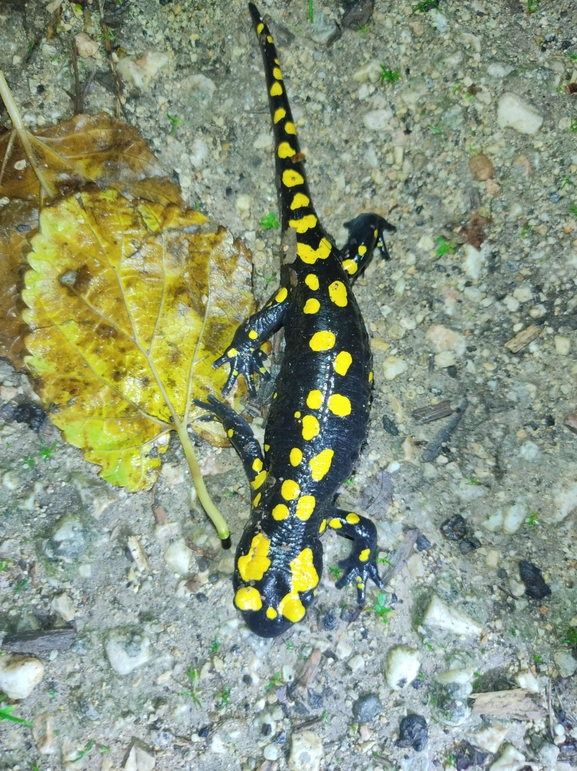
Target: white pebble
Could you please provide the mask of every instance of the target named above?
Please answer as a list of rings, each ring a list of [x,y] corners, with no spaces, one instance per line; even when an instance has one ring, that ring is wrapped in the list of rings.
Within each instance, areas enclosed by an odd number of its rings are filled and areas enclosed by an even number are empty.
[[[492,723],[481,728],[474,733],[470,733],[467,738],[477,747],[487,752],[496,753],[502,744],[511,726],[498,723]]]
[[[538,131],[543,122],[543,118],[533,106],[517,95],[508,91],[499,97],[497,108],[497,122],[501,128],[511,127],[519,133],[532,135]]]
[[[511,295],[507,295],[503,300],[503,302],[508,310],[513,313],[518,311],[519,307],[520,307],[520,303],[518,299]]]
[[[489,771],[519,771],[525,764],[525,758],[512,744],[507,744],[499,759],[490,766]]]
[[[466,348],[466,341],[464,335],[440,324],[432,324],[426,332],[426,338],[431,344],[436,352],[452,351],[458,356],[464,355]]]
[[[80,57],[87,58],[93,56],[97,53],[99,47],[98,43],[91,38],[86,32],[81,32],[76,34],[74,38],[76,49]]]
[[[160,70],[166,68],[170,60],[166,53],[159,52],[149,52],[137,59],[132,56],[126,56],[119,61],[116,66],[119,73],[123,80],[143,92],[148,90]]]
[[[472,682],[476,670],[475,666],[470,666],[464,668],[448,670],[440,673],[435,678],[438,683],[444,685],[454,683],[462,685]]]
[[[420,652],[404,645],[400,645],[392,648],[388,652],[385,670],[385,677],[389,686],[394,690],[400,690],[410,684],[416,677],[419,671],[421,662],[421,656]]]
[[[567,473],[560,477],[554,487],[553,493],[556,510],[555,521],[559,522],[563,520],[577,508],[577,465],[574,464]]]
[[[515,677],[515,681],[519,688],[525,689],[531,693],[539,693],[541,689],[538,681],[534,674],[527,670],[520,670]]]
[[[138,740],[135,740],[131,748],[125,763],[123,767],[123,771],[152,771],[155,766],[155,762],[156,758],[152,751],[142,746]]]
[[[571,347],[571,342],[569,338],[564,336],[556,335],[554,339],[556,353],[560,355],[565,356],[569,354]]]
[[[496,549],[490,549],[487,553],[485,559],[485,563],[488,567],[492,568],[496,568],[499,563],[500,555],[499,551]]]
[[[521,303],[530,301],[533,297],[533,293],[530,286],[526,285],[526,284],[516,288],[513,293],[513,297]]]
[[[368,130],[381,131],[389,127],[393,116],[391,109],[378,109],[367,112],[363,117],[363,121]]]
[[[293,734],[288,765],[290,771],[319,771],[321,762],[323,758],[323,746],[321,740],[316,734],[311,731],[304,731]]]
[[[452,351],[443,351],[434,355],[434,361],[436,368],[441,369],[456,365],[457,361],[456,354]]]
[[[365,662],[364,658],[361,654],[357,654],[350,659],[347,663],[349,667],[353,673],[357,673],[362,670],[365,666]]]
[[[277,745],[273,744],[269,744],[265,746],[263,753],[264,758],[269,761],[274,761],[278,760],[279,754],[279,749]]]
[[[28,697],[37,684],[42,680],[45,671],[43,663],[35,657],[6,654],[0,657],[0,689],[9,699],[23,699]]]
[[[379,82],[382,72],[381,65],[379,59],[372,59],[366,64],[354,72],[352,78],[357,82],[363,82],[367,80],[373,83]]]
[[[113,631],[110,635],[105,645],[105,649],[111,666],[118,674],[123,676],[128,674],[148,661],[152,654],[151,644],[148,638],[136,632]]]
[[[191,151],[189,154],[189,158],[192,166],[196,169],[200,169],[205,166],[205,162],[209,156],[209,151],[208,146],[205,140],[201,138],[195,138],[191,146]]]
[[[76,612],[75,607],[68,594],[63,593],[52,600],[51,606],[58,615],[67,622],[74,619]]]
[[[353,650],[351,643],[348,637],[341,637],[338,642],[335,651],[335,653],[338,659],[341,660],[347,659],[351,654]]]
[[[512,534],[518,531],[525,520],[527,515],[527,506],[524,502],[520,501],[510,507],[505,513],[503,520],[503,531],[508,534]]]
[[[32,735],[34,741],[37,749],[40,754],[51,754],[57,751],[57,745],[54,732],[54,715],[47,711],[36,714],[33,720]]]
[[[20,481],[18,477],[13,471],[8,471],[3,474],[2,479],[2,484],[4,488],[10,491],[13,491],[19,488],[20,484]]]
[[[464,260],[464,269],[467,275],[475,280],[479,279],[483,263],[483,258],[480,251],[471,244],[466,244],[464,248],[465,259]]]
[[[494,514],[491,515],[482,522],[482,527],[491,532],[496,532],[502,527],[503,523],[503,514],[501,510],[497,510]]]
[[[161,476],[170,486],[182,483],[184,480],[184,473],[183,466],[178,463],[164,463],[161,470]]]
[[[530,461],[536,461],[541,455],[541,450],[537,444],[527,439],[522,445],[519,452],[519,456],[524,459]]]
[[[385,379],[391,381],[407,370],[408,366],[405,360],[389,354],[385,359],[383,363],[383,371]]]
[[[480,634],[482,630],[482,626],[465,614],[447,605],[435,595],[434,595],[425,613],[423,620],[423,624],[430,627],[450,632],[457,635],[471,636]]]
[[[435,27],[440,33],[444,33],[448,31],[448,22],[447,17],[442,14],[439,10],[433,7],[428,12],[427,16],[431,21]]]
[[[577,670],[577,660],[566,650],[555,651],[553,655],[554,660],[559,670],[559,673],[562,678],[568,678],[573,676]]]
[[[179,575],[187,575],[191,570],[193,562],[193,552],[186,544],[184,538],[181,538],[171,544],[165,551],[163,556],[166,564],[171,571]]]

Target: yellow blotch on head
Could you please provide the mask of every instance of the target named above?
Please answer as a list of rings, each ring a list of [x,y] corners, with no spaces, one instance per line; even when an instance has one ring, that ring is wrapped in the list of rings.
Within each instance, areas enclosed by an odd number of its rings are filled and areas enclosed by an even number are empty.
[[[251,340],[254,340],[258,338],[258,333],[254,330],[250,330],[248,336]]]
[[[367,251],[367,247],[364,245],[360,245],[358,248],[358,253],[360,256],[364,256],[365,255]]]
[[[263,461],[259,458],[255,458],[252,465],[252,469],[258,472],[262,470],[263,466]]]
[[[307,521],[311,516],[315,508],[316,500],[314,496],[308,495],[304,495],[299,498],[295,511],[296,517],[302,521]]]
[[[327,523],[326,519],[323,519],[319,527],[319,534],[321,534],[325,531],[327,524]]]
[[[286,158],[290,158],[297,153],[293,147],[287,142],[281,142],[278,147],[277,152],[278,157],[282,159]]]
[[[319,352],[329,350],[334,347],[336,340],[335,334],[328,330],[322,330],[314,334],[309,341],[309,345],[312,350]]]
[[[305,283],[310,289],[314,291],[318,290],[319,286],[319,281],[318,276],[310,272],[305,278]]]
[[[340,281],[334,281],[329,286],[328,290],[331,301],[336,305],[340,307],[345,307],[348,303],[348,299],[346,286]]]
[[[257,507],[260,502],[262,495],[259,491],[252,501],[252,507],[255,508]]]
[[[309,461],[309,465],[311,470],[311,476],[314,481],[320,481],[327,474],[330,469],[334,453],[333,449],[325,449]]]
[[[242,587],[237,590],[235,597],[235,605],[242,611],[259,611],[262,607],[262,600],[260,594],[256,588],[248,586],[246,587]]]
[[[239,557],[237,563],[237,568],[244,582],[260,580],[268,569],[271,563],[268,556],[270,545],[270,541],[262,532],[253,537],[249,551],[247,555]]]
[[[285,287],[281,287],[274,297],[275,301],[279,303],[284,301],[287,298],[288,294],[288,289]]]
[[[342,376],[346,375],[350,366],[352,363],[352,358],[351,354],[347,351],[341,351],[336,357],[334,367],[336,373]]]
[[[292,573],[291,580],[293,591],[301,592],[305,592],[315,588],[318,584],[319,580],[318,574],[313,563],[313,554],[311,548],[305,548],[297,557],[290,562],[290,566]]]
[[[335,529],[340,529],[342,528],[342,524],[340,520],[336,518],[332,518],[328,523],[330,528]]]
[[[346,518],[345,518],[348,523],[353,525],[357,524],[360,520],[360,518],[356,513],[352,512],[351,512],[347,514]]]
[[[289,501],[293,500],[297,498],[300,492],[300,487],[296,481],[292,480],[286,480],[282,483],[281,490],[281,495],[285,500]]]
[[[266,617],[271,620],[273,620],[277,617],[278,613],[277,612],[274,608],[270,607],[266,609]]]
[[[354,260],[348,259],[343,262],[343,267],[349,275],[353,275],[358,271],[358,266]]]
[[[320,430],[320,426],[319,422],[315,416],[309,415],[305,415],[302,422],[302,435],[305,440],[310,441],[318,435]]]
[[[369,559],[370,553],[370,549],[366,549],[362,550],[359,555],[359,561],[364,562],[365,562]]]
[[[272,72],[273,76],[276,80],[282,80],[283,78],[282,73],[279,67],[278,66],[273,68]]]
[[[283,108],[278,108],[274,113],[273,118],[273,122],[276,124],[283,119],[286,115],[286,110]]]
[[[270,91],[270,95],[273,97],[282,95],[283,91],[282,85],[277,81],[271,86]]]
[[[278,610],[285,618],[294,623],[299,622],[304,616],[306,611],[300,599],[299,595],[295,592],[291,592],[283,597],[279,603]]]
[[[282,182],[285,186],[290,188],[295,186],[304,184],[304,179],[302,175],[293,169],[284,169],[282,176]]]
[[[296,193],[291,203],[290,208],[291,210],[295,210],[299,208],[306,207],[310,204],[310,200],[307,196],[302,193]]]
[[[257,474],[255,478],[251,483],[253,489],[257,490],[261,487],[265,480],[267,476],[267,472],[263,470]]]
[[[306,302],[303,308],[303,312],[308,315],[315,314],[319,311],[320,307],[320,302],[315,298],[309,298]]]
[[[306,399],[307,406],[311,409],[318,409],[322,406],[323,396],[322,391],[314,389],[316,390],[311,390],[307,396],[307,401]]]
[[[296,134],[296,129],[293,123],[289,121],[287,121],[284,125],[284,129],[287,134],[297,135]]]
[[[260,35],[263,31],[265,27],[264,23],[260,23],[257,27],[256,30],[257,34],[259,34]]]
[[[351,412],[351,403],[348,397],[338,394],[334,394],[329,397],[328,407],[331,412],[337,416],[342,417],[348,416]]]
[[[313,214],[309,214],[297,220],[293,219],[288,221],[289,226],[296,230],[297,233],[302,234],[315,227],[318,221],[316,216]]]
[[[299,465],[302,460],[303,454],[300,448],[295,447],[291,449],[289,456],[290,461],[291,465],[295,467]]]
[[[271,512],[273,518],[277,521],[281,521],[287,518],[289,514],[288,507],[284,504],[281,503],[276,505]]]

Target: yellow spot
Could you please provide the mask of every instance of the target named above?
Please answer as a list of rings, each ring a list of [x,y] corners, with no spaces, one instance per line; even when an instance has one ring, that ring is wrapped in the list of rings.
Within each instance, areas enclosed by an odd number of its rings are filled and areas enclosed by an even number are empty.
[[[252,467],[253,470],[258,472],[262,470],[263,466],[263,462],[260,458],[256,458],[253,462]]]
[[[257,474],[255,478],[251,483],[253,489],[257,490],[261,487],[265,480],[267,476],[267,472],[264,470]]]
[[[258,338],[258,334],[255,330],[251,330],[248,335],[250,339],[252,339],[253,340]]]
[[[300,419],[301,415],[301,413],[300,411],[296,411],[294,414],[294,416],[296,419]]]
[[[282,73],[279,67],[277,66],[278,67],[274,67],[272,73],[274,78],[278,80],[282,80],[283,78]]]
[[[239,373],[237,369],[233,370],[233,376],[236,377],[237,377]]]
[[[364,583],[360,577],[359,578],[357,581],[357,585],[358,589],[363,589],[365,588],[365,584]]]
[[[289,158],[295,155],[296,151],[291,146],[288,142],[281,142],[278,147],[277,153],[279,158]]]
[[[311,516],[315,508],[316,500],[314,496],[308,495],[304,495],[299,498],[296,508],[295,513],[298,519],[302,521],[307,521]]]
[[[299,622],[304,616],[306,611],[297,593],[295,592],[291,592],[283,597],[279,603],[278,610],[285,618],[294,623]]]
[[[323,519],[319,527],[319,534],[321,534],[325,531],[327,524],[327,523],[326,519]]]
[[[309,345],[312,350],[319,352],[329,350],[335,345],[336,339],[334,333],[328,330],[324,330],[315,333],[311,338],[309,342]]]
[[[263,32],[265,26],[264,23],[260,23],[257,27],[257,29],[256,30],[259,35]]]
[[[253,509],[254,508],[258,507],[258,505],[260,502],[262,495],[260,492],[254,497],[252,504]]]
[[[368,375],[368,381],[369,383],[373,381],[373,373],[371,370]]]
[[[273,39],[271,35],[267,35],[267,42],[272,44],[273,43]]]
[[[302,175],[293,169],[285,169],[282,176],[282,180],[283,184],[287,187],[292,187],[304,184],[304,179]]]
[[[367,247],[364,245],[360,245],[358,248],[358,253],[360,256],[364,256],[365,255],[367,251]]]
[[[357,524],[360,520],[360,518],[356,513],[352,512],[348,514],[347,513],[346,520],[349,524],[353,525]]]
[[[305,592],[315,588],[318,585],[319,577],[313,563],[313,554],[311,548],[305,548],[297,557],[290,562],[290,566],[292,573],[292,591]]]
[[[348,397],[338,394],[334,394],[329,397],[328,406],[329,410],[334,414],[340,417],[348,416],[351,412],[351,403]]]
[[[286,287],[281,287],[275,296],[275,301],[279,303],[283,302],[287,297],[288,295],[288,291]]]
[[[309,273],[305,278],[305,283],[310,289],[314,291],[318,290],[319,286],[319,279],[315,274]]]
[[[249,587],[243,587],[238,589],[235,596],[235,605],[242,611],[259,611],[262,607],[262,600],[260,594],[256,588],[248,586]]]
[[[284,504],[280,503],[282,504],[278,504],[273,508],[271,513],[273,518],[277,521],[285,520],[288,517],[289,513],[288,507]]]
[[[266,617],[271,620],[273,620],[277,617],[278,613],[277,612],[274,608],[270,607],[266,610]]]
[[[296,193],[291,203],[290,207],[291,211],[302,207],[306,207],[310,205],[310,200],[307,196],[302,193]]]
[[[309,298],[305,304],[302,311],[306,314],[315,314],[319,311],[320,307],[320,302],[315,298]]]
[[[275,124],[279,122],[281,120],[286,116],[286,110],[283,108],[278,108],[274,113],[273,120]]]
[[[301,463],[303,455],[301,450],[295,447],[291,449],[289,457],[291,465],[295,467]]]
[[[277,81],[277,82],[273,83],[273,84],[270,89],[270,96],[274,97],[282,95],[283,91],[282,85]]]
[[[370,549],[366,549],[362,550],[359,555],[359,559],[361,562],[365,562],[369,559],[370,553]]]
[[[330,449],[325,449],[309,461],[309,465],[311,470],[311,476],[314,481],[320,481],[327,474],[330,469],[332,461],[334,455],[334,451]]]
[[[232,428],[227,431],[227,436],[230,438],[232,438],[234,434],[234,430]]]
[[[238,350],[234,348],[232,348],[227,352],[227,356],[230,358],[234,357],[234,356],[238,355]]]
[[[353,261],[355,260],[348,259],[343,262],[343,267],[347,272],[349,275],[353,275],[357,272],[358,268],[358,265]]]
[[[320,430],[320,426],[319,422],[316,417],[311,415],[307,415],[303,417],[302,426],[302,435],[305,440],[309,441],[318,435]]]
[[[280,62],[278,58],[276,56],[274,59],[275,64],[280,65]]]
[[[321,407],[323,399],[323,393],[319,390],[311,390],[308,395],[306,400],[307,406],[311,409],[318,409]]]
[[[296,129],[293,123],[289,121],[287,121],[284,125],[284,129],[287,134],[297,135],[296,134]]]
[[[328,289],[330,298],[332,302],[336,305],[340,307],[345,307],[348,303],[347,290],[345,285],[340,281],[335,281],[330,284]]]
[[[304,263],[309,264],[314,264],[319,259],[323,260],[327,258],[331,252],[332,247],[328,239],[322,238],[317,249],[315,250],[309,245],[299,242],[297,244],[297,254]]]
[[[376,239],[378,235],[378,231],[376,228],[373,232],[373,235]]]
[[[270,545],[270,541],[262,532],[252,538],[251,546],[247,555],[239,557],[237,563],[237,568],[244,582],[261,580],[264,574],[268,569],[271,563],[268,556]]]
[[[336,518],[332,518],[328,523],[330,528],[335,529],[340,529],[342,528],[342,524],[340,520]]]
[[[347,351],[341,351],[336,357],[334,367],[336,373],[342,376],[346,375],[350,366],[352,363],[352,358],[351,354]]]
[[[281,487],[281,494],[284,499],[288,501],[293,500],[297,498],[300,492],[300,487],[296,481],[292,480],[285,480]]]
[[[309,214],[297,220],[289,220],[289,226],[295,229],[297,233],[302,234],[315,227],[318,221],[317,218],[314,214]],[[279,149],[280,152],[280,146]]]

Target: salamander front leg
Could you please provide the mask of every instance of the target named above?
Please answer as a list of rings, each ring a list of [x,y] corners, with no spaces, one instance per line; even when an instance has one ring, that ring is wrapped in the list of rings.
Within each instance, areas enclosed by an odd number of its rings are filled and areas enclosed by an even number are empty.
[[[351,581],[356,579],[357,589],[357,599],[359,607],[364,606],[367,580],[371,579],[379,588],[383,588],[383,582],[379,575],[376,564],[377,536],[376,527],[372,521],[353,512],[348,512],[335,508],[330,511],[328,518],[328,526],[339,534],[353,541],[351,552],[347,558],[339,562],[339,566],[345,571],[343,576],[336,582],[336,587],[341,589]]]

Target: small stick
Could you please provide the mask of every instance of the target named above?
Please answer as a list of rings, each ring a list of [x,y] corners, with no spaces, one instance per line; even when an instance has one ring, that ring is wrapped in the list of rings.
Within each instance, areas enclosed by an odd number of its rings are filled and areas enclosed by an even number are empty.
[[[422,456],[423,462],[431,462],[437,458],[441,452],[442,446],[455,430],[462,418],[468,406],[468,401],[466,397],[463,397],[452,418],[448,422],[435,436],[428,445]]]
[[[67,650],[72,646],[76,637],[76,630],[69,628],[62,629],[34,630],[13,634],[9,634],[4,637],[1,645],[2,651],[14,653],[37,654],[48,653],[53,650],[58,650],[62,651]]]

